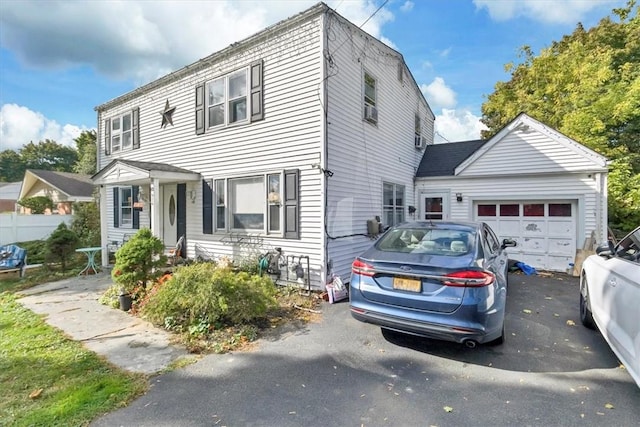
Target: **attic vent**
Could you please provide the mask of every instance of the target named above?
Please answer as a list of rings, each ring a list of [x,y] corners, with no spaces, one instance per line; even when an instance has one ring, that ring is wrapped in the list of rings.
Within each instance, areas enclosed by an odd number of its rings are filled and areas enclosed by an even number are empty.
[[[364,119],[372,123],[377,123],[378,119],[378,112],[376,107],[370,104],[366,103],[365,102],[364,109]]]

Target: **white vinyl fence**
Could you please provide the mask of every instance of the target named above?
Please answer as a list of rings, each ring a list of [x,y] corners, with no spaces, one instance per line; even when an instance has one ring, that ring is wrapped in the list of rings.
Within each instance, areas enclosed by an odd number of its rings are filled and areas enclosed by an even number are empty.
[[[73,215],[42,215],[40,214],[26,215],[14,213],[2,213],[0,216],[0,245],[4,245],[19,242],[42,239],[46,239],[57,228],[61,222],[65,222],[69,226],[73,220]]]

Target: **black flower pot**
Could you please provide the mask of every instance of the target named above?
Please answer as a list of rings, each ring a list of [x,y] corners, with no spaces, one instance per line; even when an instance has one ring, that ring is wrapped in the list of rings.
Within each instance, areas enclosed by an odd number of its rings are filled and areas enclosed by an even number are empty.
[[[119,299],[120,309],[124,311],[128,311],[131,309],[132,303],[132,299],[131,295],[127,294],[122,294],[124,295],[119,295]]]

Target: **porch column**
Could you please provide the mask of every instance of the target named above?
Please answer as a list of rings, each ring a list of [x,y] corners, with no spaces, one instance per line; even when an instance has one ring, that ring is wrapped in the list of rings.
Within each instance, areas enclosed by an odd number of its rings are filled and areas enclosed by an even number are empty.
[[[108,237],[108,227],[107,220],[108,222],[107,209],[107,189],[105,185],[100,185],[99,190],[99,202],[100,220],[101,242],[102,251],[101,252],[101,262],[103,267],[109,266]]]
[[[152,234],[162,240],[162,228],[160,211],[161,207],[161,198],[160,183],[159,179],[155,178],[151,180],[150,189],[150,210],[151,228]]]

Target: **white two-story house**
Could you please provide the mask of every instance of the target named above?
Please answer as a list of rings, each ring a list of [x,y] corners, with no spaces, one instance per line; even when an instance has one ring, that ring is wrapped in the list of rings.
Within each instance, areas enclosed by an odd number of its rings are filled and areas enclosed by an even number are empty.
[[[415,218],[414,177],[426,146],[433,143],[434,115],[399,52],[378,41],[322,3],[168,75],[96,107],[98,118],[98,172],[92,180],[100,189],[101,230],[103,246],[120,241],[146,226],[170,248],[184,235],[187,258],[218,258],[225,255],[239,262],[279,247],[289,264],[282,266],[282,279],[287,280],[292,264],[303,262],[306,282],[316,289],[322,287],[331,271],[348,280],[352,258],[371,244],[378,229],[376,216],[384,226]],[[102,251],[102,265],[109,263],[107,251]]]

